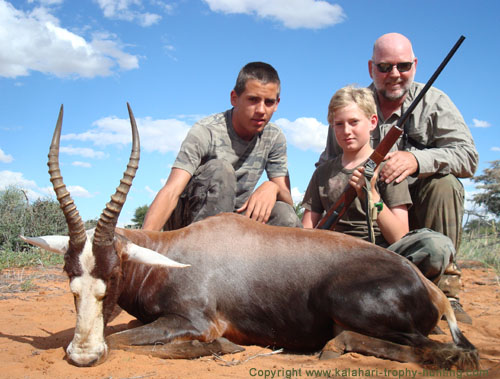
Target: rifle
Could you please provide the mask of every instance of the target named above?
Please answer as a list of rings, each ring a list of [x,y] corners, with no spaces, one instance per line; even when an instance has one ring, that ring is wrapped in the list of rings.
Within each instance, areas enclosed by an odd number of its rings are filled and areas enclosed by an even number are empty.
[[[373,173],[383,160],[386,155],[397,141],[403,132],[403,127],[408,118],[444,68],[466,38],[462,35],[458,40],[440,65],[434,73],[421,91],[395,125],[391,128],[386,136],[382,140],[370,156],[366,163],[364,164],[365,170],[372,170]],[[316,227],[318,229],[327,229],[334,230],[338,222],[358,195],[354,188],[348,185],[345,191],[337,201],[320,220]]]

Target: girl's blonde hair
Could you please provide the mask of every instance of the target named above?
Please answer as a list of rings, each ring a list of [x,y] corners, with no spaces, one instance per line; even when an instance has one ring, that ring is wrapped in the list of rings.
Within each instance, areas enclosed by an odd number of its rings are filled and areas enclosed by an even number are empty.
[[[351,85],[349,85],[338,90],[331,98],[328,108],[328,123],[333,126],[335,111],[345,107],[353,103],[357,105],[368,119],[374,114],[377,114],[376,106],[374,98],[373,92],[367,88],[361,88]]]

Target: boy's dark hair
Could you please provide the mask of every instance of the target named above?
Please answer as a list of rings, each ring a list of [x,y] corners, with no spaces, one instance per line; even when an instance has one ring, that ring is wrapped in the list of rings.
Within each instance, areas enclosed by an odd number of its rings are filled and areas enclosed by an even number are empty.
[[[260,81],[264,84],[271,83],[276,83],[278,87],[277,99],[280,95],[280,80],[277,71],[270,65],[266,63],[262,62],[250,62],[243,67],[240,71],[238,75],[234,89],[235,93],[239,96],[245,91],[247,81],[252,79]]]

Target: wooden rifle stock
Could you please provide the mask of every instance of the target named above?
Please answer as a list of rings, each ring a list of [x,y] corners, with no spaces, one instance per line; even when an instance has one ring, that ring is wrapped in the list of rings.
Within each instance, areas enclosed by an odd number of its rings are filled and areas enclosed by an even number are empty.
[[[445,67],[465,39],[465,37],[461,36],[421,91],[395,125],[391,128],[386,136],[382,140],[370,156],[364,166],[375,171],[391,148],[397,141],[403,132],[403,126],[410,115]],[[322,229],[327,229],[334,230],[338,222],[358,195],[352,186],[348,185],[346,189],[337,201],[322,218],[315,228]]]

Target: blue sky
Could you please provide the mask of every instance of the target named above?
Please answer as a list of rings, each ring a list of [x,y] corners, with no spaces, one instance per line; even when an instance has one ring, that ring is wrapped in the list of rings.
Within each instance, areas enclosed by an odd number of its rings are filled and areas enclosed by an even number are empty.
[[[140,167],[119,221],[121,225],[128,223],[137,207],[151,202],[167,177],[181,142],[190,126],[200,118],[230,108],[229,96],[239,70],[246,63],[259,60],[272,64],[279,72],[282,83],[281,101],[273,119],[284,130],[288,143],[289,165],[294,198],[299,201],[307,185],[325,141],[327,129],[326,115],[329,99],[338,88],[353,83],[363,86],[370,84],[367,66],[374,40],[386,32],[401,32],[411,39],[418,62],[416,81],[426,82],[461,34],[466,36],[465,42],[434,85],[445,91],[461,111],[471,131],[480,155],[479,173],[494,160],[500,159],[498,75],[500,24],[498,18],[500,2],[493,0],[472,1],[440,0],[401,1],[231,0],[0,0],[0,190],[9,185],[18,185],[28,190],[31,199],[53,195],[46,167],[48,148],[60,105],[65,104],[60,160],[63,177],[84,220],[97,218],[122,177],[130,151],[130,131],[126,103],[130,103],[138,123],[141,140],[141,158]],[[463,180],[469,198],[476,190],[471,180]]]

